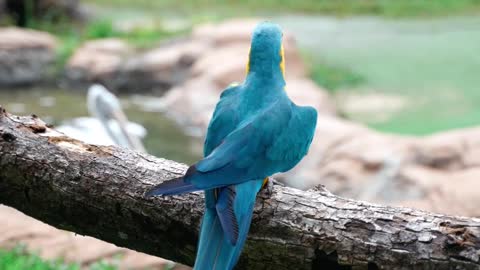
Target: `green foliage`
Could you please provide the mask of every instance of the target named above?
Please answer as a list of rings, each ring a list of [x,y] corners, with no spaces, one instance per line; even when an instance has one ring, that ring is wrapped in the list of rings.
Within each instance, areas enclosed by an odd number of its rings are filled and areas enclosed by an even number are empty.
[[[64,66],[75,50],[80,44],[82,41],[81,37],[79,35],[72,32],[72,33],[60,36],[61,41],[56,53],[57,55],[56,60],[57,70],[61,70]]]
[[[81,268],[77,265],[72,264],[70,265],[65,264],[60,261],[45,261],[37,256],[26,253],[24,249],[20,247],[18,247],[10,251],[0,250],[0,269],[5,270],[61,270],[78,270]]]
[[[85,31],[85,38],[88,39],[97,39],[115,37],[117,36],[121,33],[115,29],[112,22],[108,20],[97,20],[99,21],[94,21],[87,25]]]
[[[121,37],[137,48],[148,48],[153,46],[162,40],[175,36],[180,35],[185,32],[173,32],[166,31],[161,28],[136,28],[132,30],[121,35]]]
[[[312,66],[310,75],[313,80],[319,85],[323,86],[328,90],[332,92],[338,89],[358,86],[366,81],[364,77],[346,68],[326,64],[317,62]]]
[[[27,252],[21,245],[11,250],[0,250],[0,269],[3,270],[79,270],[82,268],[77,264],[68,264],[60,260],[44,260],[38,256]],[[117,268],[110,264],[101,261],[93,264],[87,269],[91,270],[116,270]]]
[[[84,33],[84,40],[88,40],[106,38],[118,38],[123,39],[138,48],[145,48],[152,47],[161,40],[170,37],[181,34],[183,32],[174,32],[166,31],[161,25],[157,25],[154,27],[137,27],[127,30],[120,30],[116,28],[111,20],[107,20],[103,20],[93,21],[86,26]]]

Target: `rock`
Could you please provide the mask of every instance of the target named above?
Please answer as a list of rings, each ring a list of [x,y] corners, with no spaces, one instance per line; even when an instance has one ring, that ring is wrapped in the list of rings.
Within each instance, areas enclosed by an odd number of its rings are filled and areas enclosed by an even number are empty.
[[[248,44],[244,43],[237,44],[231,44],[226,46],[218,47],[205,52],[194,64],[192,68],[192,76],[197,77],[207,77],[220,87],[225,87],[234,82],[241,82],[245,75],[246,66],[247,62]]]
[[[145,52],[136,52],[124,41],[117,39],[104,39],[86,42],[69,60],[65,70],[65,77],[68,83],[76,87],[85,87],[93,83],[102,83],[115,92],[156,92],[162,94],[171,88],[184,82],[190,73],[191,64],[208,48],[206,42],[188,39],[170,43]]]
[[[252,31],[254,28],[260,21],[259,19],[231,19],[233,20],[228,20],[220,24],[209,23],[198,26],[193,29],[192,35],[194,39],[203,39],[211,41],[214,43],[214,46],[219,47],[234,43],[248,43],[250,40]]]
[[[188,39],[178,42],[174,42],[129,58],[127,60],[121,68],[120,75],[124,80],[122,84],[118,87],[122,91],[149,92],[155,91],[159,93],[163,93],[175,86],[181,84],[189,77],[191,66],[202,53],[208,49],[208,44],[202,41]]]
[[[311,106],[315,108],[318,113],[326,115],[334,115],[336,111],[335,105],[331,101],[330,96],[326,90],[321,88],[317,85],[311,80],[306,78],[287,79],[287,83],[286,90],[288,95],[297,105],[306,106]]]
[[[124,61],[133,51],[127,43],[118,39],[101,39],[87,42],[77,50],[75,52],[69,60],[65,69],[65,76],[71,84],[86,86],[95,83],[101,83],[114,90],[118,84],[117,80],[121,79],[118,75]]]
[[[411,207],[423,209],[428,211],[452,215],[461,215],[479,217],[480,213],[478,206],[480,203],[480,198],[478,190],[478,181],[480,174],[480,168],[474,168],[456,171],[448,172],[417,166],[410,166],[404,170],[402,176],[408,178],[415,185],[420,185],[422,196],[415,199],[405,200],[396,202],[395,205]]]
[[[394,136],[373,131],[359,125],[328,116],[319,116],[317,131],[308,156],[293,170],[281,176],[289,185],[304,189],[312,188],[320,183],[324,185],[332,192],[343,196],[385,204],[413,207],[441,213],[471,216],[480,216],[480,210],[476,207],[480,202],[480,189],[476,186],[480,175],[480,155],[480,128],[465,129],[437,134],[425,137]]]
[[[202,25],[194,29],[192,35],[194,39],[205,40],[211,43],[215,49],[209,51],[200,58],[193,68],[193,74],[199,75],[203,72],[209,72],[216,82],[223,86],[227,85],[234,81],[242,81],[245,73],[248,57],[248,53],[253,29],[260,20],[252,19],[245,20],[235,19],[223,23],[219,25],[211,25],[213,24]],[[300,54],[294,38],[292,34],[286,32],[284,35],[284,44],[286,63],[286,73],[287,79],[306,76],[306,69]]]
[[[6,28],[0,28],[0,87],[6,87],[30,85],[43,81],[50,76],[53,71],[55,59],[55,52],[57,45],[55,38],[51,35],[47,33],[31,30],[27,30],[11,27]]]
[[[221,89],[216,86],[213,81],[209,80],[206,78],[195,78],[180,86],[176,87],[168,92],[162,99],[163,110],[183,127],[188,127],[189,133],[195,134],[200,136],[203,135],[207,127],[220,93]]]

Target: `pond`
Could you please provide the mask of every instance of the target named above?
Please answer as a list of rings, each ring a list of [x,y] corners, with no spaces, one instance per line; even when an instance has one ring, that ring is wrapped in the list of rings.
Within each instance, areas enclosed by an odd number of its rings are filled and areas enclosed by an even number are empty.
[[[202,147],[202,138],[195,137],[186,135],[176,123],[161,113],[145,111],[138,103],[132,102],[132,97],[121,97],[122,104],[124,108],[125,113],[130,121],[138,123],[144,126],[147,130],[147,135],[143,141],[148,152],[153,155],[185,163],[190,164],[197,160],[200,156]],[[86,105],[86,94],[80,91],[72,91],[57,89],[36,88],[27,90],[18,89],[12,90],[4,90],[0,91],[0,104],[5,107],[8,112],[19,115],[36,114],[47,123],[56,126],[61,125],[64,121],[77,117],[88,116]]]

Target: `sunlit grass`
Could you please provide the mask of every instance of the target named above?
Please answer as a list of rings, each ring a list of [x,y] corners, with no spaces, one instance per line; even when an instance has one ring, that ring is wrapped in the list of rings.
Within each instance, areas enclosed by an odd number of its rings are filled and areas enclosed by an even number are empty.
[[[346,116],[352,120],[365,123],[376,129],[387,132],[422,135],[446,130],[480,125],[480,78],[477,73],[480,68],[480,55],[476,52],[480,50],[480,30],[473,26],[478,24],[479,20],[473,17],[448,18],[435,20],[406,20],[394,21],[373,19],[367,22],[353,19],[339,22],[334,34],[328,31],[316,33],[317,42],[307,38],[310,30],[305,30],[304,36],[300,36],[300,27],[294,30],[298,35],[299,39],[303,38],[308,40],[309,49],[318,53],[309,58],[315,63],[312,76],[320,85],[328,85],[336,91],[341,90],[343,94],[350,92],[355,95],[372,95],[401,96],[407,101],[405,106],[391,114],[381,110],[370,109],[370,114],[347,113]],[[341,78],[342,85],[328,81],[332,72],[335,78]],[[362,78],[358,80],[348,80],[352,76]],[[312,24],[316,22],[306,21],[302,26]],[[342,108],[342,100],[339,100],[339,108]],[[357,101],[358,105],[365,107],[361,102]]]

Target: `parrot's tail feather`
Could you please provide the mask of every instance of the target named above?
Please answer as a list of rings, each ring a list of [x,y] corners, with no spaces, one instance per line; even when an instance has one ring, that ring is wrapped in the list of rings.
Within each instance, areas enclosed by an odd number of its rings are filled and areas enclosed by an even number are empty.
[[[220,222],[216,213],[215,209],[207,209],[203,220],[200,239],[197,256],[194,267],[194,270],[229,270],[230,258],[230,254],[234,248],[230,243],[224,240],[224,234]],[[221,254],[225,256],[220,256],[221,253],[228,253],[226,254]]]
[[[225,227],[233,230],[226,234],[220,216],[224,213],[219,213],[219,209],[226,212],[233,210],[229,207],[218,207],[222,202],[222,194],[218,197],[217,204],[217,208],[206,208],[201,228],[200,237],[194,270],[229,270],[233,269],[239,258],[247,237],[252,217],[256,195],[262,186],[263,180],[255,180],[236,185],[233,192],[227,188],[223,190],[229,206],[232,199],[235,220],[239,222],[234,226],[229,225]],[[215,194],[212,192],[206,192],[205,194],[207,201],[215,200]],[[238,234],[236,237],[236,241],[232,241],[231,235],[235,235],[234,230],[238,229]],[[228,218],[228,215],[223,216]]]
[[[166,181],[156,186],[150,190],[144,196],[149,197],[159,195],[173,195],[191,192],[199,190],[199,189],[195,187],[191,184],[184,181],[184,177],[181,177]]]
[[[218,197],[216,207],[218,217],[226,237],[227,237],[232,245],[236,245],[238,239],[239,231],[239,227],[238,222],[235,215],[234,206],[236,197],[236,193],[235,186],[229,186],[225,188],[221,188]]]

